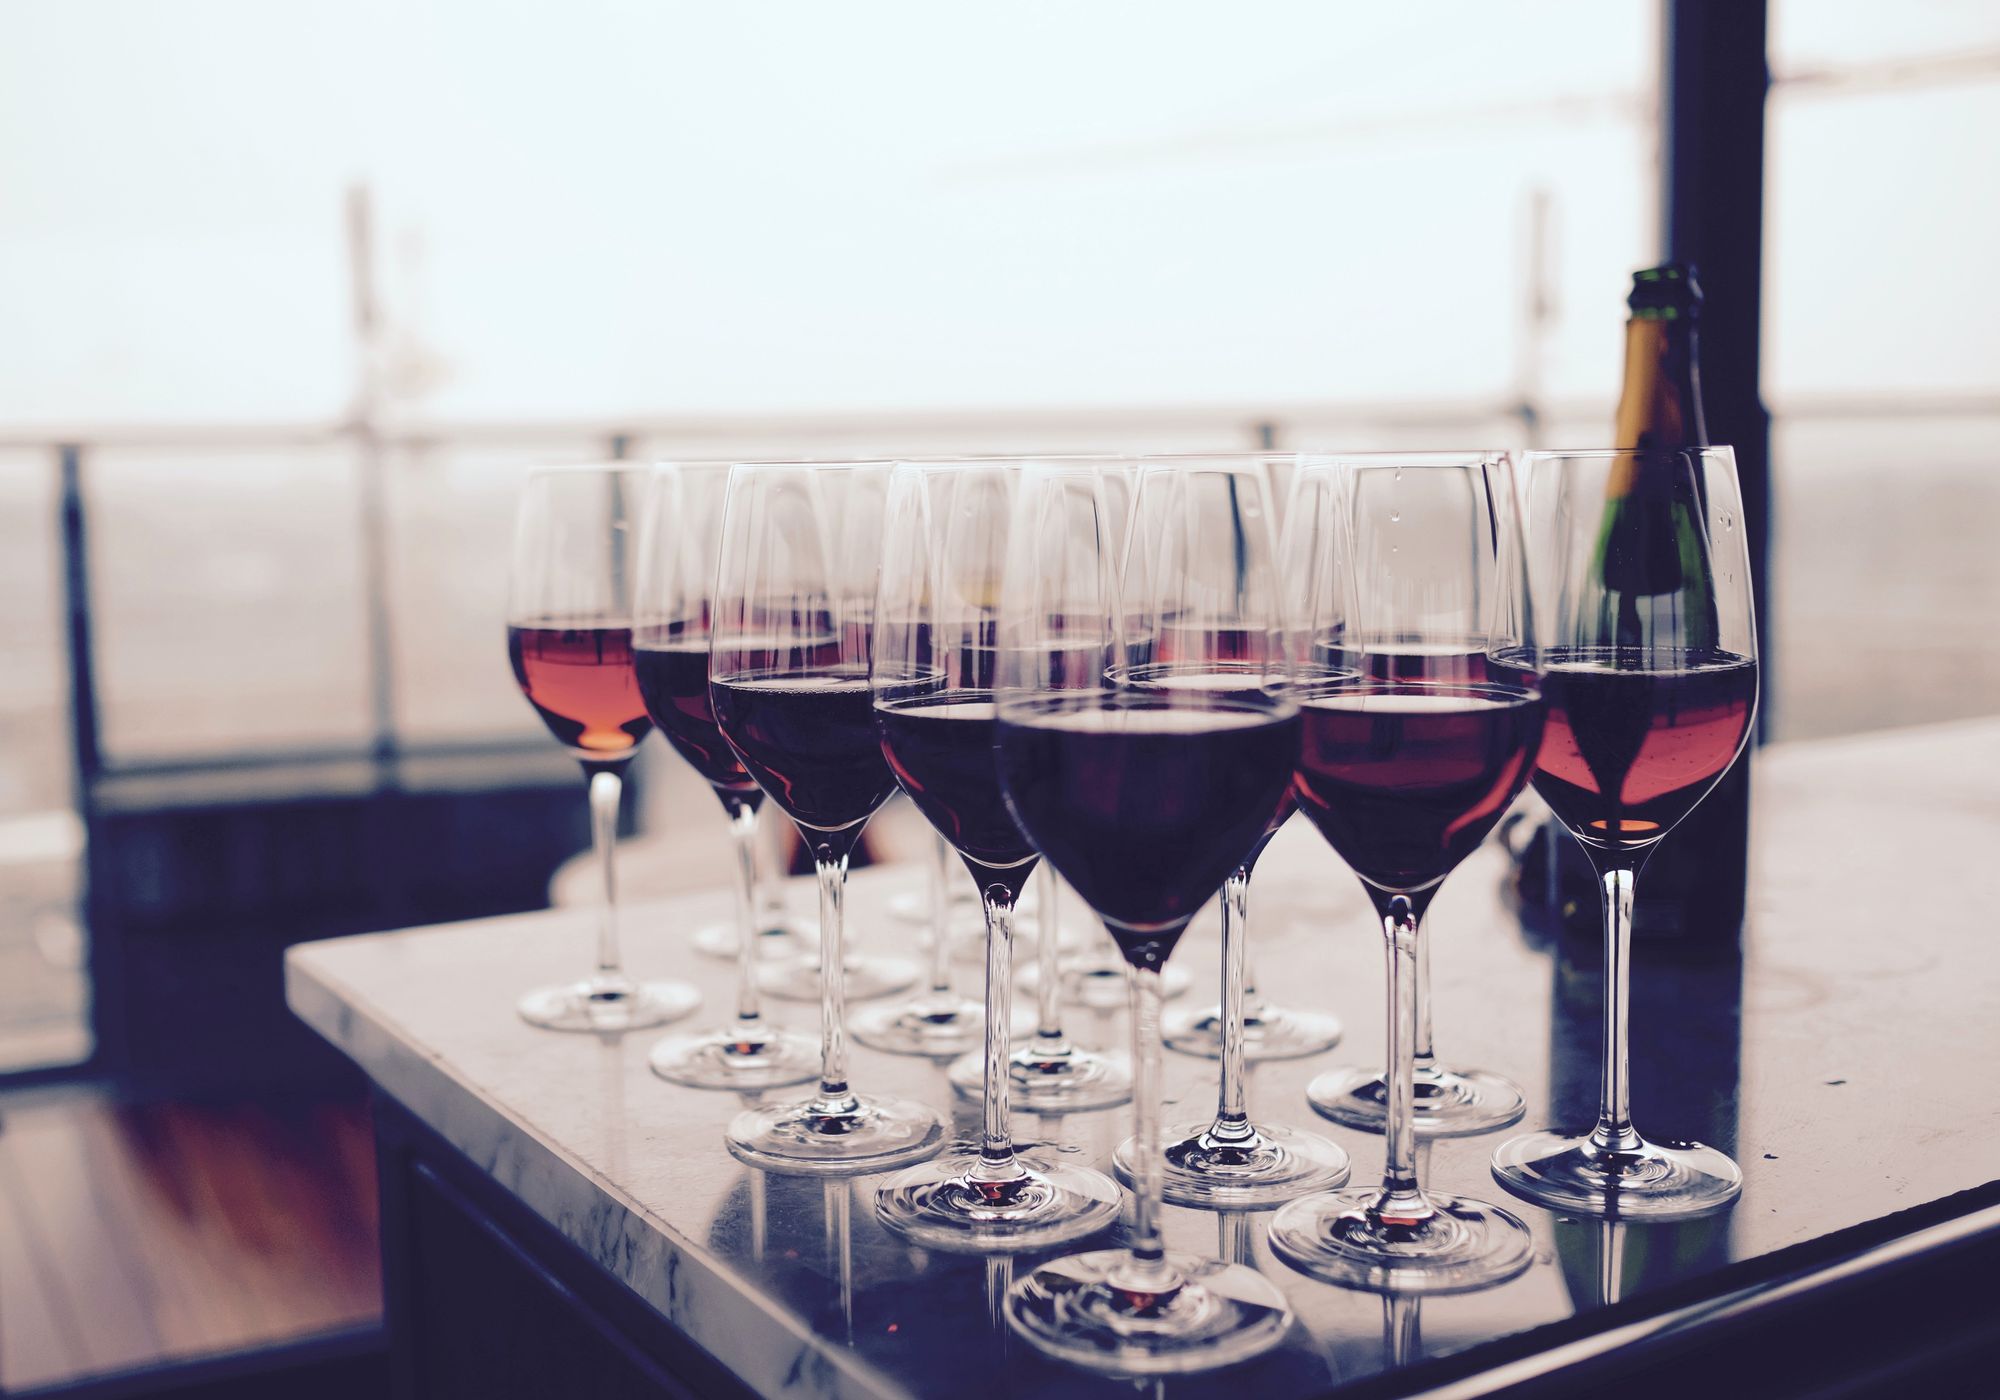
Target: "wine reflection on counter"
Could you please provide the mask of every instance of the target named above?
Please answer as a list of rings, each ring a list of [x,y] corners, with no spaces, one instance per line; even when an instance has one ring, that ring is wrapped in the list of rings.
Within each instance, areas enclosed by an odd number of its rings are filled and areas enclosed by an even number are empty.
[[[1384,1370],[1391,1371],[1403,1368],[1422,1358],[1421,1319],[1422,1295],[1384,1294],[1382,1299]]]
[[[1721,1266],[1728,1258],[1729,1216],[1720,1214],[1675,1221],[1641,1222],[1558,1217],[1554,1224],[1555,1252],[1573,1304],[1580,1311],[1614,1304]]]

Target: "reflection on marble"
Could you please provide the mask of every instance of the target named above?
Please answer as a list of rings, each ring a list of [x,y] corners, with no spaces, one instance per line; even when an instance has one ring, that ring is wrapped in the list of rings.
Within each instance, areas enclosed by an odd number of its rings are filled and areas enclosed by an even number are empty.
[[[1300,1396],[1544,1324],[2000,1177],[2000,1082],[1988,1073],[1940,1074],[1939,1064],[1991,1065],[2000,1049],[2000,944],[1987,927],[2000,900],[1999,723],[1776,749],[1760,756],[1752,927],[1740,962],[1684,965],[1643,957],[1634,970],[1635,1109],[1647,1133],[1715,1142],[1743,1163],[1746,1187],[1735,1210],[1709,1220],[1605,1229],[1514,1204],[1536,1233],[1537,1263],[1521,1278],[1481,1293],[1426,1299],[1421,1310],[1308,1280],[1271,1257],[1261,1215],[1226,1217],[1171,1206],[1163,1213],[1169,1247],[1247,1259],[1284,1289],[1300,1319],[1280,1351],[1226,1375],[1173,1382],[1172,1396]],[[563,911],[298,946],[287,962],[292,1007],[395,1097],[754,1388],[767,1396],[1114,1396],[1130,1389],[1053,1366],[993,1328],[990,1308],[1006,1274],[993,1260],[928,1253],[890,1237],[874,1220],[875,1176],[832,1182],[754,1173],[721,1149],[722,1127],[745,1099],[661,1083],[645,1066],[653,1034],[600,1038],[539,1033],[512,1014],[518,988],[574,967],[593,935],[588,911]],[[1598,972],[1594,951],[1531,943],[1503,903],[1504,855],[1489,846],[1458,872],[1436,901],[1435,999],[1455,1055],[1509,1075],[1529,1092],[1526,1129],[1589,1118],[1596,1098]],[[1271,991],[1342,1015],[1353,1047],[1381,1041],[1381,941],[1353,880],[1305,824],[1291,824],[1259,867],[1257,955]],[[722,893],[632,909],[626,931],[632,972],[695,980],[714,1008],[728,1006],[733,968],[692,952],[691,934],[727,912]],[[1253,1065],[1249,1107],[1260,1120],[1314,1124],[1348,1149],[1359,1181],[1380,1171],[1381,1138],[1314,1121],[1302,1090],[1334,1056]],[[936,1065],[854,1048],[856,1085],[950,1107],[956,1136],[973,1133],[977,1106],[956,1098]],[[857,874],[849,914],[872,949],[916,955],[921,933],[886,914],[887,900],[921,880],[908,868]],[[1102,1168],[1131,1125],[1129,1108],[1058,1118],[1020,1117],[1016,1130]],[[1502,1200],[1486,1169],[1501,1134],[1427,1143],[1426,1184]],[[1197,1117],[1213,1104],[1215,1063],[1168,1055],[1166,1114]],[[1176,953],[1200,996],[1213,997],[1213,916]],[[1074,1012],[1070,1029],[1086,1045],[1121,1046],[1122,1016]],[[777,1008],[781,1021],[810,1027],[811,1008]],[[1949,889],[1912,876],[1950,868]]]

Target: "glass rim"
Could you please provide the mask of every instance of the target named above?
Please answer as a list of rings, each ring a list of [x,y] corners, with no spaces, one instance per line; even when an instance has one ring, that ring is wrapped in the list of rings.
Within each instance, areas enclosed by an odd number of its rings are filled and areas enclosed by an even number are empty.
[[[1103,452],[1022,452],[954,454],[946,453],[927,453],[887,458],[899,465],[918,465],[944,467],[969,464],[977,465],[1014,463],[1128,461],[1136,454],[1107,451]]]
[[[1033,709],[1068,712],[1106,708],[1103,701],[1140,696],[1146,703],[1121,709],[1227,710],[1268,714],[1275,708],[1295,710],[1300,706],[1299,686],[1288,667],[1265,672],[1265,683],[1255,687],[1221,690],[1196,687],[1144,689],[1108,683],[1089,685],[1046,687],[998,682],[991,689],[997,709]],[[1112,680],[1116,673],[1108,673],[1100,682]]]
[[[894,472],[900,473],[943,474],[963,470],[1018,471],[1042,459],[1001,457],[981,458],[907,458],[893,459],[891,465]]]
[[[732,473],[740,471],[812,471],[841,472],[892,468],[896,463],[896,459],[883,457],[838,459],[759,459],[737,460],[727,463]]]
[[[1346,451],[1328,450],[1306,450],[1294,454],[1305,464],[1317,465],[1351,463],[1366,465],[1445,466],[1483,465],[1518,455],[1515,449],[1489,448]]]
[[[1146,453],[1125,452],[1013,453],[908,456],[890,459],[895,466],[944,470],[962,466],[1025,467],[1042,466],[1083,468],[1103,465],[1140,466],[1151,464],[1198,463],[1205,461],[1259,463],[1298,457],[1303,454],[1287,449],[1267,449],[1251,450],[1228,450]]]
[[[1612,460],[1637,457],[1656,458],[1672,456],[1683,457],[1712,455],[1727,456],[1734,461],[1734,447],[1728,443],[1665,449],[1625,448],[1557,449],[1540,449],[1524,450],[1520,455],[1524,461],[1541,461],[1563,459],[1592,460]]]

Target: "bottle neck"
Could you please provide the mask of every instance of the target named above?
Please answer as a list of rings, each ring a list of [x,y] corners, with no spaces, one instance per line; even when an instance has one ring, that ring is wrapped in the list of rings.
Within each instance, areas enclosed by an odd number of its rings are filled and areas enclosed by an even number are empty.
[[[1670,451],[1709,445],[1701,407],[1695,326],[1691,318],[1632,317],[1627,323],[1624,377],[1616,416],[1615,447],[1645,451]]]

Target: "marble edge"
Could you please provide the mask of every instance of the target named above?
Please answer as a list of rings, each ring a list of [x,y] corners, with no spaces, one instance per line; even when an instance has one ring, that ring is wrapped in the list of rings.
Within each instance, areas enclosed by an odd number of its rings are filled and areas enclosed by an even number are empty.
[[[758,1393],[778,1397],[835,1397],[850,1400],[907,1400],[910,1394],[846,1349],[765,1302],[755,1285],[689,1241],[592,1169],[494,1101],[481,1087],[446,1068],[442,1055],[401,1026],[360,1007],[361,998],[326,967],[313,942],[288,948],[285,959],[286,1000],[300,1020],[351,1058],[380,1086],[495,1180]]]

